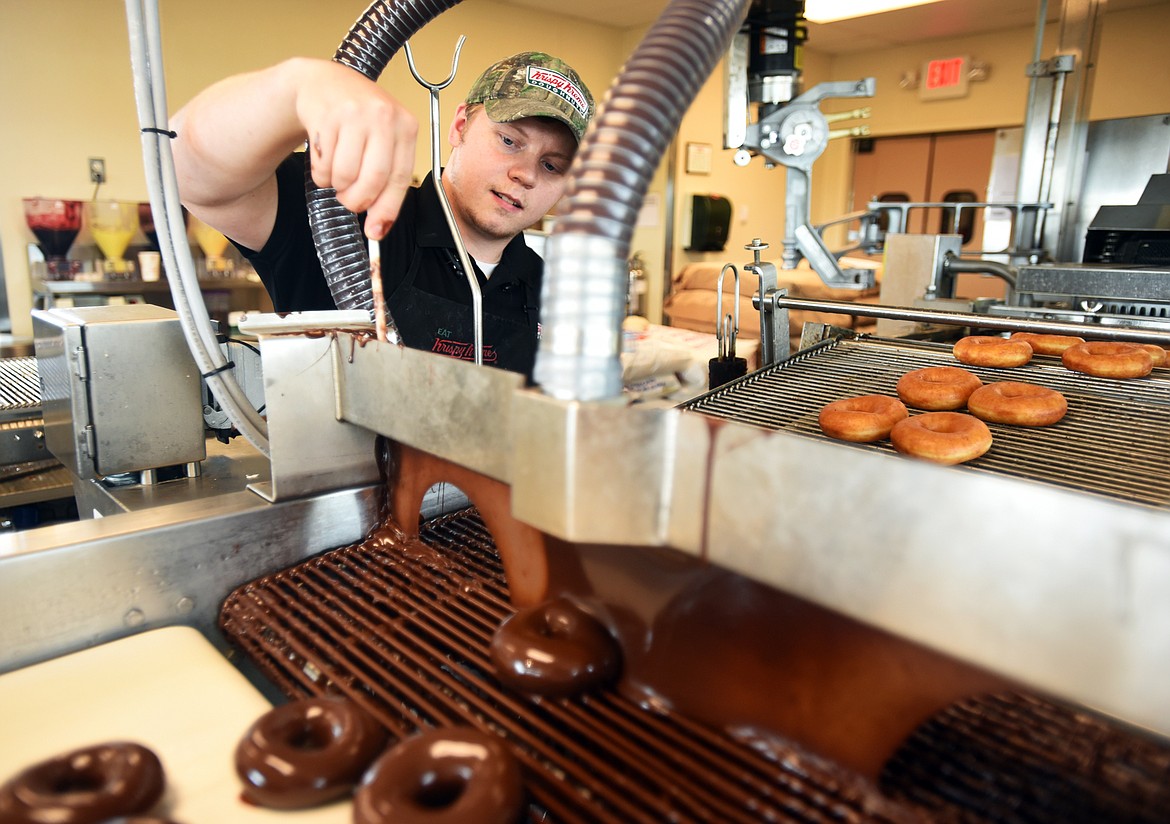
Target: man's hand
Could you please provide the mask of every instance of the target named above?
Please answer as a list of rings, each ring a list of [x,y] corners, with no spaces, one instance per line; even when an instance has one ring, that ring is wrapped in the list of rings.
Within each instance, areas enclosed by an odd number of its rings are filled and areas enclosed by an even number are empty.
[[[313,179],[318,186],[335,188],[338,201],[352,212],[368,212],[364,230],[369,238],[380,239],[393,223],[412,177],[418,128],[417,119],[396,100],[374,83],[349,67],[330,61],[306,61],[300,68],[305,77],[296,86],[296,113],[308,137]]]
[[[368,211],[365,230],[369,238],[380,239],[394,222],[412,175],[418,127],[416,118],[384,90],[356,70],[330,60],[294,58],[260,71],[226,78],[198,95],[171,119],[178,136],[172,145],[182,201],[193,214],[249,248],[261,250],[271,235],[277,208],[276,168],[288,154],[309,141],[314,181],[321,187],[335,189],[340,204],[355,212]]]

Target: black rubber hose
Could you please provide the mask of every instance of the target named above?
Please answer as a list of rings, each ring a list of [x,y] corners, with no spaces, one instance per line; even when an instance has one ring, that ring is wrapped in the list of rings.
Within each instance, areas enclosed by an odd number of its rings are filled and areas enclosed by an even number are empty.
[[[335,190],[318,188],[312,181],[310,165],[306,162],[305,188],[313,241],[335,304],[340,309],[373,309],[374,304],[371,284],[368,248],[357,217],[337,201]],[[436,16],[458,4],[459,0],[375,0],[353,25],[333,57],[334,61],[347,65],[374,81],[378,79],[390,60],[410,37]]]

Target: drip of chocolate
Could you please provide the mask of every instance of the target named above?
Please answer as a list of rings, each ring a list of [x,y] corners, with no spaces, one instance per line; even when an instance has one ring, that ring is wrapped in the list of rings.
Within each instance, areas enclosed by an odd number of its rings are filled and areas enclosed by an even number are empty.
[[[411,447],[391,442],[380,456],[388,483],[388,520],[397,524],[407,538],[415,538],[418,533],[418,515],[425,492],[436,483],[449,482],[462,490],[478,509],[494,539],[505,569],[513,603],[521,607],[534,605],[543,601],[549,591],[542,533],[511,516],[511,488],[505,484]]]

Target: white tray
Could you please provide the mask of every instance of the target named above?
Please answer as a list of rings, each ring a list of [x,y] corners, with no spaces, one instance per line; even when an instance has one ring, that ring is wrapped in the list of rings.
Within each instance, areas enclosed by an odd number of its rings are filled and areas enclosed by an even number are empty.
[[[272,705],[196,630],[185,626],[154,630],[0,676],[0,784],[34,763],[84,746],[116,740],[134,741],[150,748],[160,757],[166,773],[167,789],[160,811],[182,824],[230,824],[256,822],[342,823],[352,820],[349,800],[306,811],[271,811],[242,803],[239,798],[241,786],[233,765],[235,747],[243,732]]]

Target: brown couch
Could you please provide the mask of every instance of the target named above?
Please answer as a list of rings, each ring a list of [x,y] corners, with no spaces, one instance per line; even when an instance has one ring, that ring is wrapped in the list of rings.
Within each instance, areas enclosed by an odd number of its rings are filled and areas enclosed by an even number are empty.
[[[671,294],[664,303],[664,312],[671,326],[714,334],[717,326],[717,282],[724,263],[694,263],[686,266],[673,277]],[[866,259],[843,258],[840,263],[847,268],[874,268],[877,281],[872,288],[860,290],[828,287],[804,260],[795,270],[779,270],[777,287],[787,289],[790,296],[821,300],[834,300],[876,303],[879,297],[881,273],[880,264]],[[872,332],[874,323],[871,319],[835,313],[803,311],[794,311],[789,314],[793,349],[798,347],[802,326],[807,322],[817,322]],[[752,307],[752,296],[758,289],[758,277],[740,270],[740,338],[759,338],[758,312]],[[725,315],[735,310],[731,301],[735,290],[733,274],[729,269],[723,281],[723,311]]]

